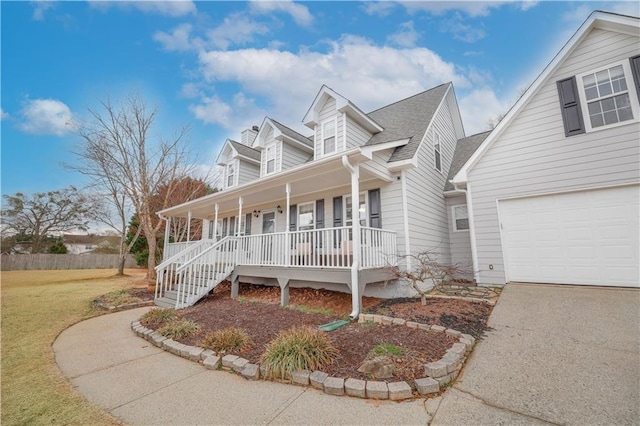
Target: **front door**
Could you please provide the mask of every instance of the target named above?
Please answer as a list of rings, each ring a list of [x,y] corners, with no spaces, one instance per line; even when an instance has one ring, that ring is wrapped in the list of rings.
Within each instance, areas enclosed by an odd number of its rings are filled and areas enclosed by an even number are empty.
[[[275,211],[262,212],[262,250],[261,263],[270,264],[274,263],[274,252],[275,247],[274,240],[275,235],[270,235],[276,233],[276,215]]]

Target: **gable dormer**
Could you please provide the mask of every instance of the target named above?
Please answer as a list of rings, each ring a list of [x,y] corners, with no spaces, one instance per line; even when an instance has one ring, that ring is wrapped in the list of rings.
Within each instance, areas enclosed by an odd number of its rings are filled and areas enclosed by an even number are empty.
[[[227,189],[247,183],[258,178],[259,176],[260,156],[260,152],[250,147],[230,139],[227,139],[224,144],[215,162],[222,168],[222,185],[223,189]]]
[[[313,144],[311,140],[303,135],[266,116],[256,136],[254,143],[254,148],[261,152],[260,169],[260,176],[263,177],[289,169],[307,162],[312,155],[313,151]]]
[[[374,134],[381,132],[383,128],[350,101],[328,87],[323,85],[304,118],[303,123],[314,131],[314,158],[318,159],[337,154],[352,148],[364,145]]]

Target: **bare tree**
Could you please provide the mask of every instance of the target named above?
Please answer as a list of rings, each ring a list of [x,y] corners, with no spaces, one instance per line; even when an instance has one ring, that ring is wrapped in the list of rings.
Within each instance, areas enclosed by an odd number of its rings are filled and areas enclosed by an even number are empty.
[[[452,265],[440,262],[438,258],[439,257],[435,250],[426,250],[416,254],[412,254],[400,256],[400,260],[404,260],[406,262],[387,267],[392,279],[403,279],[409,282],[410,286],[420,295],[422,304],[426,306],[426,295],[431,291],[466,274],[467,271],[463,270],[459,265]],[[428,289],[421,287],[419,283],[424,283],[427,281],[433,286]]]
[[[21,236],[31,244],[31,253],[39,253],[45,250],[49,234],[66,232],[77,230],[86,230],[93,207],[92,200],[76,188],[71,186],[60,190],[26,195],[18,192],[13,195],[4,195],[5,206],[2,210],[3,230],[5,234],[14,233]]]
[[[163,221],[155,217],[156,210],[168,207],[175,183],[181,177],[190,173],[186,163],[188,156],[186,140],[189,130],[188,126],[182,128],[169,138],[153,137],[152,131],[157,115],[157,108],[149,109],[143,99],[137,95],[131,95],[119,106],[113,105],[110,100],[102,101],[100,110],[89,108],[90,120],[84,123],[78,123],[74,126],[83,144],[74,152],[81,163],[75,169],[95,179],[95,184],[105,185],[111,201],[118,211],[120,233],[124,222],[126,231],[126,219],[124,194],[138,215],[142,233],[149,243],[149,253],[147,279],[155,279],[156,253],[156,243]],[[164,198],[158,203],[154,202],[154,196],[163,185],[167,186]]]

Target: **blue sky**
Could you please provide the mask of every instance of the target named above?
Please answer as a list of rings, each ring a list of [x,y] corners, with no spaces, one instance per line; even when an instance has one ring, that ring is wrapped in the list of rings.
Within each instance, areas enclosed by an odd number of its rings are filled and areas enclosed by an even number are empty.
[[[322,84],[327,84],[367,112],[450,80],[454,83],[467,135],[484,130],[489,117],[506,110],[515,100],[518,92],[531,82],[594,9],[640,15],[638,2],[248,2],[1,2],[1,18],[1,189],[3,194],[55,190],[71,184],[82,186],[82,177],[63,169],[61,163],[73,160],[69,153],[78,141],[66,124],[87,117],[87,110],[108,97],[116,102],[134,90],[159,109],[157,134],[168,134],[189,124],[193,162],[203,171],[211,166],[225,138],[238,138],[242,129],[261,123],[265,114],[304,133],[301,120]]]

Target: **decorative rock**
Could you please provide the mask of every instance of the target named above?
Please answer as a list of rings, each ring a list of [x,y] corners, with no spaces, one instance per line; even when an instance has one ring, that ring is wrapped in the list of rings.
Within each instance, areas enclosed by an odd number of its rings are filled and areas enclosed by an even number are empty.
[[[457,363],[461,361],[462,359],[462,354],[455,352],[451,351],[447,351],[441,360],[442,362],[449,363]]]
[[[222,363],[223,367],[229,368],[233,368],[233,364],[239,357],[239,356],[228,354],[229,355],[225,355],[222,359]]]
[[[145,338],[147,338],[147,336],[154,332],[154,330],[148,329],[147,329],[142,332],[142,336]]]
[[[204,349],[199,347],[192,347],[190,351],[189,350],[188,358],[192,361],[198,362],[197,361],[201,359],[200,358],[202,352],[204,352]]]
[[[445,332],[448,335],[455,337],[459,337],[462,333],[459,331],[451,329],[446,329]]]
[[[398,318],[394,318],[392,322],[395,325],[405,325],[406,321],[405,319]]]
[[[382,320],[383,316],[374,314],[373,317],[373,321],[376,323],[382,324],[383,322]]]
[[[266,366],[262,365],[260,365],[259,370],[260,377],[266,377],[267,375],[267,373]]]
[[[390,357],[386,356],[378,357],[366,361],[358,368],[358,372],[366,374],[372,374],[375,378],[380,379],[390,378],[393,377],[396,369],[396,367],[393,361]]]
[[[445,362],[440,361],[436,361],[425,365],[425,372],[429,377],[436,378],[444,376],[447,374],[447,366]]]
[[[452,352],[457,353],[463,355],[466,351],[466,345],[462,343],[455,343],[451,348],[446,351],[448,352]]]
[[[419,394],[424,395],[431,393],[435,393],[439,391],[440,387],[439,382],[432,378],[427,377],[425,378],[415,379],[415,383]]]
[[[405,325],[410,328],[418,328],[419,324],[420,323],[409,321],[407,321]]]
[[[394,400],[400,400],[410,398],[413,396],[411,387],[404,381],[400,381],[402,382],[397,382],[389,383],[388,386],[389,395],[389,399]]]
[[[162,347],[162,342],[166,340],[167,339],[166,337],[159,334],[159,333],[156,332],[149,335],[150,341],[153,345],[158,347]]]
[[[309,379],[311,372],[307,370],[301,370],[297,371],[292,372],[292,380],[293,384],[305,386],[308,386],[310,382],[310,379]]]
[[[180,351],[180,356],[184,358],[190,359],[190,351],[195,348],[194,347],[189,345],[184,345],[184,346]]]
[[[418,328],[422,330],[428,331],[431,330],[431,326],[426,324],[418,324]]]
[[[331,395],[341,396],[345,394],[344,387],[345,381],[343,378],[329,377],[324,381],[324,392]]]
[[[315,371],[311,373],[309,377],[311,385],[315,388],[319,389],[323,389],[325,380],[328,378],[328,374],[320,371]]]
[[[200,355],[200,359],[204,361],[204,360],[210,356],[216,355],[215,352],[209,349],[205,349]]]
[[[162,349],[169,351],[169,345],[173,343],[171,342],[175,342],[171,339],[165,339],[162,343]]]
[[[388,399],[389,395],[387,383],[378,381],[367,381],[366,386],[366,397],[369,398],[384,399]]]
[[[204,365],[207,369],[214,370],[215,370],[219,368],[221,364],[221,360],[219,356],[212,355],[207,358],[203,361],[203,367]]]
[[[357,379],[349,378],[344,382],[345,392],[347,395],[356,397],[365,398],[366,396],[366,381]]]
[[[178,342],[174,342],[169,348],[169,351],[174,354],[180,356],[181,352],[181,350],[186,346],[183,344]]]
[[[432,325],[431,328],[431,330],[438,332],[444,332],[446,329],[446,327],[436,325]]]
[[[243,358],[238,358],[233,362],[232,366],[233,370],[239,373],[242,372],[243,368],[249,363],[249,361]]]
[[[445,375],[441,377],[439,377],[433,378],[438,381],[441,387],[448,383],[452,381],[453,378],[452,375],[448,374]]]
[[[255,364],[247,363],[242,370],[241,373],[244,377],[250,380],[255,380],[259,379],[259,366]]]

